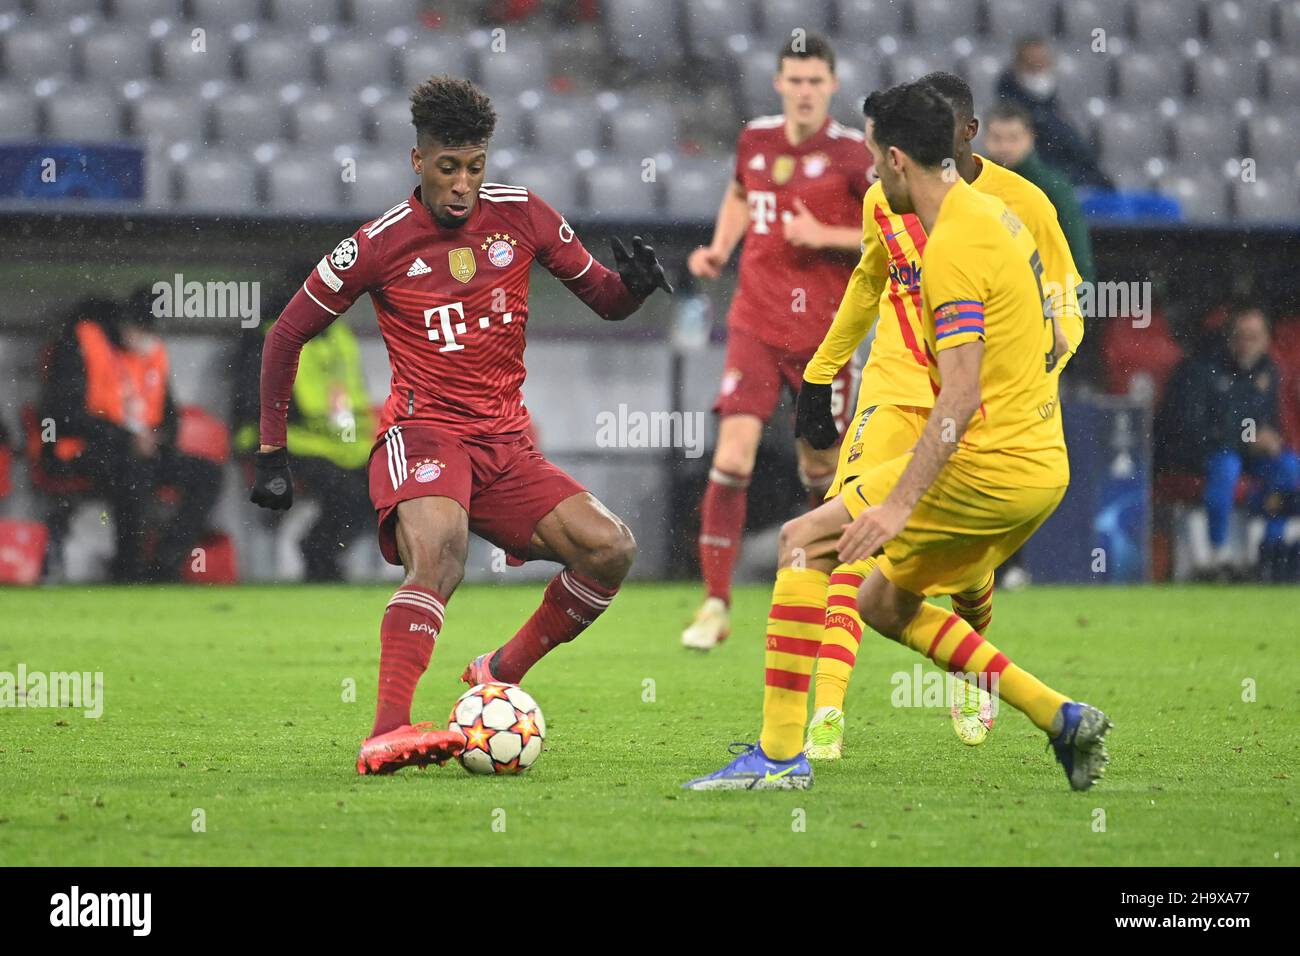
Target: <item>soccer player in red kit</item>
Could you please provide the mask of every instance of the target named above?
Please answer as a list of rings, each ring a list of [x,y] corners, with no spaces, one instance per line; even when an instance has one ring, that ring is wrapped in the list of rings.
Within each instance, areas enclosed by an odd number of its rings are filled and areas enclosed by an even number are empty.
[[[822,36],[800,34],[782,49],[774,84],[783,101],[783,114],[755,119],[742,130],[737,144],[735,171],[720,208],[711,245],[693,251],[687,264],[695,277],[716,278],[743,236],[738,283],[728,317],[728,342],[723,380],[714,411],[720,416],[718,440],[701,509],[699,555],[707,597],[682,635],[684,646],[707,651],[729,634],[730,585],[744,527],[748,487],[764,426],[779,401],[783,385],[793,393],[799,389],[804,368],[829,328],[861,250],[861,203],[869,184],[870,158],[862,132],[844,127],[829,117],[830,100],[838,87],[833,50]],[[836,458],[798,438],[796,446],[800,480],[818,505],[834,477]],[[833,386],[840,432],[852,412],[854,365],[843,367]]]
[[[410,97],[417,143],[410,156],[419,184],[412,195],[346,238],[319,262],[266,337],[262,358],[260,442],[251,500],[264,507],[283,510],[292,504],[292,481],[284,448],[286,413],[300,350],[305,343],[365,293],[370,294],[392,366],[391,387],[369,464],[369,484],[383,557],[406,568],[406,577],[387,605],[380,627],[381,651],[376,721],[357,758],[358,773],[388,773],[405,766],[444,762],[464,748],[462,735],[411,722],[410,708],[416,685],[429,664],[448,600],[463,577],[470,530],[497,545],[516,560],[549,559],[565,567],[547,586],[541,606],[508,643],[472,661],[461,678],[472,684],[496,680],[515,683],[549,650],[576,637],[608,607],[633,562],[635,543],[628,528],[575,480],[541,456],[528,437],[529,417],[521,398],[530,266],[538,261],[603,319],[620,320],[633,313],[657,286],[672,292],[651,249],[636,236],[630,256],[616,238],[613,242],[617,273],[594,261],[561,215],[523,187],[484,183],[487,146],[497,120],[488,98],[469,82],[438,75],[415,89]]]

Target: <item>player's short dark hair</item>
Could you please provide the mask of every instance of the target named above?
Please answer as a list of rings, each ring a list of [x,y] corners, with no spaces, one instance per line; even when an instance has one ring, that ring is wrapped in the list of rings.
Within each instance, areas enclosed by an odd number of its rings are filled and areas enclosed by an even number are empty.
[[[829,41],[823,35],[813,32],[804,31],[798,34],[793,34],[782,47],[778,55],[778,72],[786,58],[806,59],[819,58],[826,62],[831,73],[834,74],[836,63],[835,55]]]
[[[952,154],[955,125],[953,108],[946,99],[929,86],[920,82],[899,84],[887,90],[872,92],[863,102],[863,113],[873,124],[873,138],[882,148],[897,147],[922,166],[929,168],[937,167]]]
[[[945,71],[933,71],[920,78],[918,82],[926,85],[937,92],[949,102],[954,113],[963,120],[968,120],[974,117],[974,103],[972,91],[967,82],[958,75]]]
[[[1029,131],[1034,131],[1034,126],[1032,114],[1016,101],[1002,100],[995,104],[987,113],[985,117],[986,122],[1001,121],[999,122],[1014,121],[1021,122]]]
[[[417,142],[435,141],[444,146],[461,147],[488,143],[495,129],[496,115],[489,98],[471,82],[444,74],[431,77],[413,90],[410,97],[413,124],[417,134]]]

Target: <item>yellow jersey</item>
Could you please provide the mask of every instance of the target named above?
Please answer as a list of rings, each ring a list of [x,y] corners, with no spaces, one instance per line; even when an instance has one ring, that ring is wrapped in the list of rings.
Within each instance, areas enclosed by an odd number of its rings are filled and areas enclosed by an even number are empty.
[[[894,214],[878,181],[864,195],[862,256],[848,284],[831,327],[805,370],[804,378],[811,383],[828,384],[852,356],[879,315],[870,355],[862,374],[857,407],[861,408],[884,404],[932,407],[933,399],[926,373],[927,363],[921,344],[921,265],[928,237],[916,216]],[[1083,338],[1083,321],[1078,308],[1076,286],[1080,279],[1054,207],[1041,189],[1019,175],[979,155],[981,168],[971,188],[1001,198],[1027,227],[1040,251],[1044,268],[1044,291],[1052,298],[1072,354]],[[1057,364],[1056,373],[1069,358],[1067,354]]]
[[[948,465],[974,487],[1060,487],[1069,483],[1068,461],[1057,397],[1057,380],[1051,370],[1055,336],[1050,313],[1045,313],[1040,255],[1030,231],[1000,198],[981,193],[961,180],[945,195],[926,245],[921,286],[924,338],[932,393],[937,395],[941,384],[936,358],[942,351],[982,339],[985,345],[980,375],[981,403]]]

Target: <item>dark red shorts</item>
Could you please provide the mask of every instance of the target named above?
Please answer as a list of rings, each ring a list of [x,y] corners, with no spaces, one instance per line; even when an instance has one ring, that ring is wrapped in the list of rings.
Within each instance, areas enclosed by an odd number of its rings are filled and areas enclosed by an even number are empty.
[[[738,415],[755,415],[766,424],[778,404],[783,386],[796,396],[802,383],[804,370],[813,353],[794,354],[768,344],[747,332],[730,328],[725,359],[725,368],[720,390],[712,410],[721,416]],[[833,407],[840,432],[844,431],[853,413],[855,395],[856,361],[845,365],[833,381]]]
[[[392,564],[401,564],[396,542],[396,507],[401,501],[428,496],[448,497],[458,502],[468,513],[470,530],[496,545],[516,559],[527,560],[532,535],[538,521],[566,499],[587,489],[543,457],[527,434],[504,442],[489,442],[453,436],[435,427],[412,424],[390,427],[373,447],[368,468],[370,497],[377,512],[379,545],[385,559]]]

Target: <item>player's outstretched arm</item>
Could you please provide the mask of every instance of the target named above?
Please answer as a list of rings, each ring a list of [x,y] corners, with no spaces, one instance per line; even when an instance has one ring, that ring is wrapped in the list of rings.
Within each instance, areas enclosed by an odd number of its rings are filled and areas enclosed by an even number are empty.
[[[306,342],[329,325],[337,316],[314,301],[304,288],[300,288],[267,333],[263,346],[260,382],[260,448],[255,457],[255,475],[250,495],[252,503],[273,510],[287,510],[293,503],[293,487],[286,447],[287,413],[301,350]]]
[[[985,345],[981,339],[940,351],[937,358],[942,384],[923,432],[901,477],[884,502],[863,511],[845,530],[838,543],[839,559],[843,562],[857,561],[874,554],[902,531],[914,507],[933,483],[955,450],[981,403],[980,374]]]
[[[688,258],[688,269],[696,278],[717,279],[745,232],[749,218],[747,194],[739,182],[733,179],[728,185],[717,215],[714,232],[710,245],[697,247]]]
[[[632,240],[632,251],[630,255],[618,237],[611,238],[611,245],[618,273],[625,287],[637,298],[645,299],[657,288],[661,288],[669,295],[673,294],[673,288],[666,278],[664,271],[655,254],[653,248],[645,244],[641,236],[634,236]]]
[[[861,257],[851,276],[832,323],[817,350],[805,367],[804,382],[828,385],[851,358],[866,336],[877,316],[880,297],[887,279],[887,253],[872,227],[864,227],[861,243]],[[864,222],[870,223],[864,212]]]

